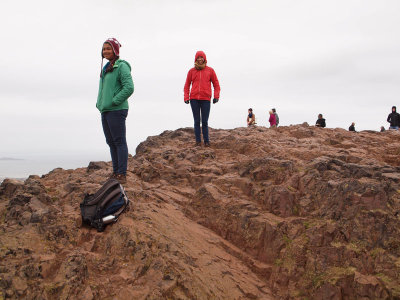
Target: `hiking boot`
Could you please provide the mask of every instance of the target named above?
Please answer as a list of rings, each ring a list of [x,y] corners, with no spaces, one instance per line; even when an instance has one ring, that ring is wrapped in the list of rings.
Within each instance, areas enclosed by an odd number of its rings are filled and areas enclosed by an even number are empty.
[[[110,174],[108,178],[109,179],[116,179],[116,175],[114,172]]]
[[[201,142],[196,142],[195,147],[201,147]]]
[[[210,147],[210,142],[206,142],[204,143],[205,147]]]
[[[126,175],[122,174],[115,174],[115,177],[114,178],[118,180],[121,184],[126,184],[127,182]]]

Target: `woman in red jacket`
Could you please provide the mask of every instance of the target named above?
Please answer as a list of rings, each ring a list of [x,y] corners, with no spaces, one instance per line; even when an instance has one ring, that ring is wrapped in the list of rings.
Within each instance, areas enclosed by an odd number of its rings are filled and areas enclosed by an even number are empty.
[[[269,119],[270,127],[276,127],[276,117],[272,110],[269,111],[270,116]]]
[[[214,89],[213,105],[219,101],[220,88],[218,80],[215,72],[212,68],[207,66],[207,61],[205,53],[202,51],[197,51],[195,58],[194,68],[190,69],[188,73],[184,88],[184,102],[191,105],[194,119],[194,128],[196,140],[196,146],[201,146],[200,121],[201,119],[203,137],[205,146],[209,147],[208,121],[210,110],[210,102],[212,94],[211,87],[212,82]]]

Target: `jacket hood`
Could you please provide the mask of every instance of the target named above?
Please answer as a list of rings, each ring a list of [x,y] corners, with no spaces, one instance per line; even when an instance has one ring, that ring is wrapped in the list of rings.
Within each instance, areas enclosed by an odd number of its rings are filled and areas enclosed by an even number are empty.
[[[392,106],[392,110],[393,112],[393,108],[396,113],[397,111],[396,106]]]
[[[118,67],[121,63],[123,63],[127,65],[129,68],[131,72],[131,67],[129,63],[127,61],[120,59],[119,59],[115,62],[114,67],[114,68]]]
[[[197,51],[195,57],[195,63],[196,61],[200,56],[204,58],[204,59],[207,64],[207,60],[206,55],[203,51]]]

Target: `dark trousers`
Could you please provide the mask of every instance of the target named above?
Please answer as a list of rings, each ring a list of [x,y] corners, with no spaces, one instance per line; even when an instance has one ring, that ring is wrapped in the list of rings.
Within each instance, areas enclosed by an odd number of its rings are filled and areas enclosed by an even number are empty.
[[[194,121],[194,128],[196,140],[196,142],[201,142],[200,125],[200,121],[201,119],[202,126],[202,130],[204,142],[209,142],[208,121],[210,110],[210,101],[206,100],[190,100],[190,103],[192,110]]]
[[[113,172],[116,174],[122,174],[126,175],[128,156],[128,149],[126,139],[126,127],[125,122],[128,114],[128,110],[127,109],[121,110],[105,112],[101,114],[102,123],[103,129],[107,144],[109,145],[110,149],[111,156],[113,168]]]

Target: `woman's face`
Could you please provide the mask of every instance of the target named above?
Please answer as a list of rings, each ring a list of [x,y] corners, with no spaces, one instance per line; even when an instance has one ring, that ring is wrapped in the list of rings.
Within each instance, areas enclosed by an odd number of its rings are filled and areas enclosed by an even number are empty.
[[[104,43],[103,46],[102,52],[104,57],[108,60],[112,60],[114,57],[114,53],[112,48],[110,44],[106,43]]]
[[[203,64],[204,62],[204,58],[200,56],[199,56],[196,61],[197,61],[198,64]]]

